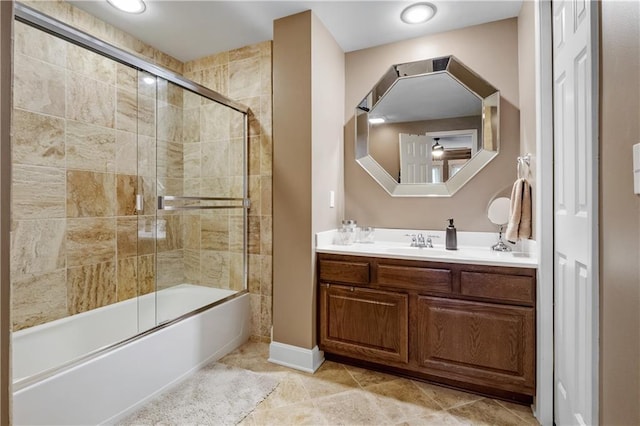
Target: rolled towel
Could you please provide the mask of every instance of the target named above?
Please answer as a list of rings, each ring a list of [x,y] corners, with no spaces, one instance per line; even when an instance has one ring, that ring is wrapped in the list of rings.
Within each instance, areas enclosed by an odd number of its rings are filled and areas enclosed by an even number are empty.
[[[514,243],[521,239],[526,239],[530,237],[531,233],[531,218],[532,214],[531,197],[531,187],[527,180],[522,178],[515,181],[512,191],[511,198],[509,221],[507,225],[506,236],[507,240]]]

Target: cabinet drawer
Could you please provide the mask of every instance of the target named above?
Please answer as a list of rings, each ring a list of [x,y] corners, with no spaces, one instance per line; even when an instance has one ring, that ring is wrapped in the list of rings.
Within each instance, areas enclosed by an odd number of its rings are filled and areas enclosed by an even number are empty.
[[[535,299],[535,283],[533,277],[493,273],[475,272],[470,272],[462,271],[460,276],[461,282],[461,294],[476,297],[533,306]]]
[[[452,290],[452,284],[451,271],[448,269],[441,269],[422,267],[392,265],[380,263],[377,268],[377,283],[380,285],[386,285],[420,291],[444,293],[450,293]]]
[[[319,262],[319,275],[320,281],[329,282],[338,282],[362,284],[368,284],[370,279],[369,268],[369,263],[365,261],[347,261],[329,260],[321,259]]]

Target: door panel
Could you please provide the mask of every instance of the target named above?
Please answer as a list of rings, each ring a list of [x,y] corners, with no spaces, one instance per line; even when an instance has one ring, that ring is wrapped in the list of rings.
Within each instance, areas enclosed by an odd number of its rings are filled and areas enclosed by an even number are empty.
[[[554,60],[554,196],[555,228],[554,233],[555,257],[555,422],[560,425],[597,423],[597,315],[597,170],[595,166],[597,159],[597,146],[596,115],[597,97],[595,68],[597,64],[596,47],[597,4],[578,0],[553,2]]]

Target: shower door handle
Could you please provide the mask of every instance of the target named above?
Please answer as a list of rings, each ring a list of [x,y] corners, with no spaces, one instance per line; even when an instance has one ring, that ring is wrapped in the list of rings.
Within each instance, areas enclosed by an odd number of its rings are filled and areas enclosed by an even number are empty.
[[[164,196],[158,196],[158,210],[172,211],[181,210],[195,210],[218,209],[248,209],[250,206],[250,200],[247,198],[212,197],[175,196],[166,195]],[[186,205],[178,206],[166,204],[171,201],[178,201],[199,202],[203,201],[216,202],[226,202],[226,204],[202,205]]]

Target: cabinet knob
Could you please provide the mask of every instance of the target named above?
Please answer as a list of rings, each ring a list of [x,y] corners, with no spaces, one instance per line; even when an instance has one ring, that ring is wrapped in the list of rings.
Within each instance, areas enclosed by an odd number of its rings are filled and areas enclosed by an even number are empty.
[[[354,291],[354,287],[350,287],[350,291],[353,292]]]

